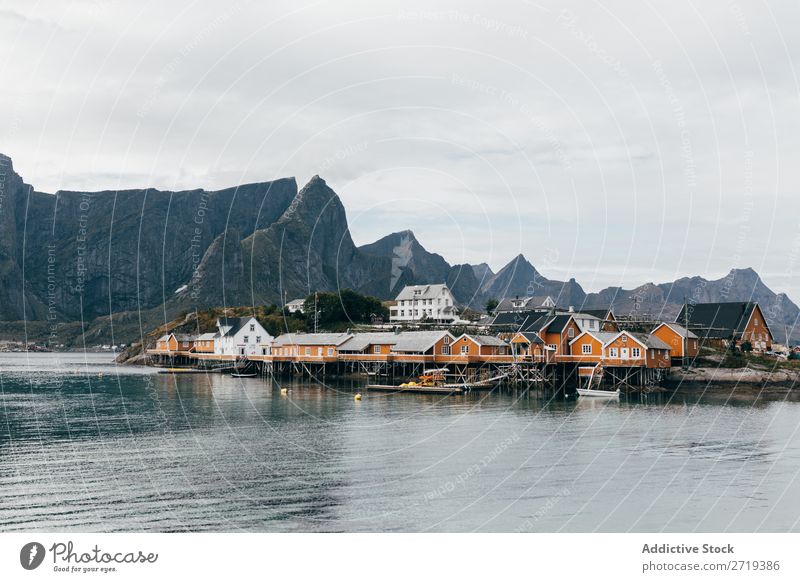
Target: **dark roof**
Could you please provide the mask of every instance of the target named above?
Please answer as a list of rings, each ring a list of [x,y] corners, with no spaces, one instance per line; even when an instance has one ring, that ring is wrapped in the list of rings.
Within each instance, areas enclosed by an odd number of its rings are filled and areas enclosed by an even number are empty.
[[[716,339],[730,339],[740,336],[744,330],[757,304],[756,302],[723,302],[721,303],[700,303],[688,305],[688,328],[700,337]],[[675,321],[680,324],[684,324],[686,320],[684,312],[687,306],[684,306]]]
[[[233,336],[254,317],[250,316],[248,317],[222,317],[218,318],[218,326],[225,327],[231,327],[223,336]]]
[[[561,333],[571,318],[573,314],[560,314],[553,317],[551,321],[547,325],[547,333]]]
[[[499,313],[495,316],[490,325],[494,327],[500,327],[515,331],[539,331],[544,323],[552,317],[537,311],[520,311],[518,312],[511,312]]]
[[[597,317],[598,319],[605,320],[611,311],[611,307],[606,309],[580,309],[579,313],[591,315]]]

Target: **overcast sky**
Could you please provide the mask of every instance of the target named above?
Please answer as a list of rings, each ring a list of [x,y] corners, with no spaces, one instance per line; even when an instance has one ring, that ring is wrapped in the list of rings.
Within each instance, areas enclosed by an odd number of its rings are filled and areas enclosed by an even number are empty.
[[[357,245],[411,227],[423,245],[453,263],[486,261],[496,270],[521,251],[548,278],[576,277],[587,290],[668,281],[684,275],[724,276],[732,267],[754,267],[768,285],[800,302],[800,84],[796,67],[800,60],[800,6],[797,1],[720,1],[502,2],[274,2],[91,1],[0,2],[1,151],[13,157],[16,170],[39,190],[156,187],[165,189],[208,188],[296,175],[300,185],[318,173],[341,195]]]

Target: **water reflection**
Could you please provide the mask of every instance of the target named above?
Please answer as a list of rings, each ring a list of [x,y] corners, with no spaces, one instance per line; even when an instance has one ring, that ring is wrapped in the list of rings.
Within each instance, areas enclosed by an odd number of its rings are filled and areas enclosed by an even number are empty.
[[[785,493],[794,489],[798,479],[800,408],[793,397],[731,398],[727,391],[645,395],[614,400],[562,399],[534,391],[508,390],[452,396],[367,393],[359,381],[317,383],[234,378],[219,374],[163,375],[148,370],[120,373],[106,361],[91,362],[92,373],[64,373],[74,362],[49,370],[0,357],[0,525],[1,530],[310,531],[639,531],[795,530],[800,513],[800,502]],[[352,399],[356,390],[365,393],[362,402]]]

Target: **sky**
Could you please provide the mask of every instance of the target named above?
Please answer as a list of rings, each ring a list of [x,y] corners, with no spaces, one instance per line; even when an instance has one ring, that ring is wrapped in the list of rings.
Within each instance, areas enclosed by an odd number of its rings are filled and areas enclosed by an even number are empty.
[[[369,243],[391,232],[412,229],[424,247],[454,263],[488,262],[495,271],[521,252],[548,278],[576,278],[588,292],[614,285],[630,287],[692,275],[719,278],[733,268],[754,267],[768,286],[800,302],[800,74],[800,5],[795,1],[628,1],[388,2],[310,1],[149,2],[91,1],[0,2],[0,151],[12,157],[16,171],[40,191],[117,189],[150,186],[166,189],[218,188],[294,175],[301,185],[317,173],[341,196],[356,244]]]

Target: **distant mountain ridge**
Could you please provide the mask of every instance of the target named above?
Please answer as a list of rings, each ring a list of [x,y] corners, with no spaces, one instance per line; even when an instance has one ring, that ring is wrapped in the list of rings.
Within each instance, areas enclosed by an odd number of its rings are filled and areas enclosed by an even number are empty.
[[[88,321],[112,314],[146,312],[162,318],[195,308],[282,303],[316,290],[325,291],[347,288],[390,300],[406,285],[447,282],[460,304],[480,309],[488,298],[549,294],[561,307],[613,307],[615,311],[673,318],[686,296],[692,301],[753,300],[761,303],[777,337],[783,338],[782,330],[793,336],[800,310],[786,295],[772,292],[752,269],[732,270],[728,276],[713,282],[697,276],[660,284],[649,283],[633,289],[609,288],[588,295],[573,278],[566,281],[548,280],[520,253],[495,274],[487,265],[451,265],[440,255],[427,251],[410,230],[394,233],[359,248],[352,241],[344,208],[337,194],[317,175],[299,191],[293,177],[213,191],[199,189],[175,192],[152,189],[92,192],[39,193],[14,172],[10,158],[0,155],[0,321],[36,320]]]

